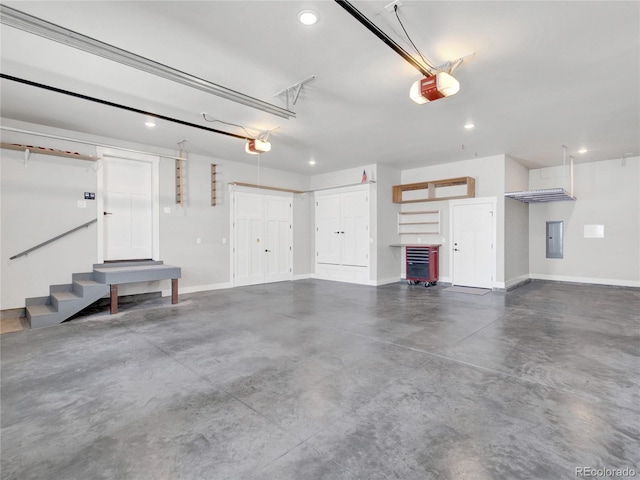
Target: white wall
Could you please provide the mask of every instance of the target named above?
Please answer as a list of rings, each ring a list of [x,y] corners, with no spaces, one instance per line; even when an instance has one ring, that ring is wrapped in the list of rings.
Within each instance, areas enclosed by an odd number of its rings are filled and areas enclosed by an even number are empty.
[[[505,155],[496,155],[476,159],[406,170],[401,172],[401,184],[422,182],[467,176],[475,178],[476,184],[476,197],[497,197],[496,224],[497,228],[496,263],[496,286],[504,287],[504,197],[505,175]],[[429,209],[439,209],[441,213],[441,235],[424,235],[420,238],[424,244],[434,244],[441,243],[440,254],[440,281],[451,282],[450,261],[450,248],[448,236],[450,220],[449,215],[449,202],[445,200],[425,203],[426,204],[403,204],[401,208],[403,211],[418,210],[417,205],[428,205]]]
[[[86,201],[86,208],[78,208],[77,201],[83,201],[83,192],[96,192],[96,175],[93,162],[33,154],[25,168],[23,152],[2,149],[0,167],[2,172],[0,185],[2,236],[0,252],[1,278],[0,309],[24,307],[25,298],[49,295],[49,285],[71,283],[71,273],[89,272],[97,259],[97,228],[96,223],[74,233],[55,243],[50,244],[25,256],[12,260],[10,257],[48,240],[53,237],[96,218],[96,201]],[[69,148],[54,142],[47,142],[46,146],[53,148]]]
[[[505,236],[504,243],[505,287],[507,288],[529,279],[529,204],[506,198],[505,203]],[[505,156],[505,191],[510,192],[527,190],[529,183],[529,170],[512,157]]]
[[[579,164],[575,165],[574,188],[575,201],[530,204],[530,269],[532,278],[640,287],[640,158],[619,159]],[[564,259],[545,259],[545,221],[564,221]],[[551,188],[563,186],[563,167],[531,170],[529,178],[531,189]],[[584,225],[604,225],[604,238],[584,238]]]
[[[96,202],[87,201],[87,209],[77,208],[77,201],[82,199],[84,191],[97,192],[97,182],[94,163],[50,156],[33,155],[28,167],[24,168],[24,156],[21,152],[2,149],[0,196],[2,213],[0,250],[1,280],[0,309],[23,308],[25,298],[49,295],[49,285],[71,283],[71,273],[91,271],[98,258],[96,224],[21,258],[9,261],[9,257],[17,253],[96,217]],[[309,190],[310,177],[266,168],[258,169],[254,164],[234,162],[190,154],[184,170],[185,184],[185,205],[175,205],[174,159],[161,158],[160,166],[160,261],[182,267],[181,293],[230,286],[230,221],[229,182],[255,183],[299,190]],[[294,278],[311,274],[310,250],[313,220],[307,195],[294,195]],[[95,155],[95,148],[83,144],[3,131],[2,141],[48,147]],[[16,127],[39,132],[43,132],[147,151],[161,151],[154,147],[124,143],[113,139],[93,137],[43,126],[11,122]],[[145,291],[169,290],[169,281],[123,286],[120,291],[123,295]],[[217,163],[218,206],[210,206],[210,163]],[[171,213],[163,213],[165,207],[169,207]],[[196,238],[201,238],[202,244],[196,244]]]
[[[389,245],[400,243],[397,224],[397,214],[400,210],[400,205],[392,202],[392,187],[401,183],[401,174],[400,170],[386,165],[378,164],[377,169],[377,271],[376,279],[378,284],[382,284],[400,280],[403,248],[391,247]]]
[[[310,189],[314,190],[337,187],[361,183],[363,175],[363,171],[366,171],[368,181],[377,181],[377,166],[373,164],[371,165],[365,165],[358,167],[312,176],[310,182]]]

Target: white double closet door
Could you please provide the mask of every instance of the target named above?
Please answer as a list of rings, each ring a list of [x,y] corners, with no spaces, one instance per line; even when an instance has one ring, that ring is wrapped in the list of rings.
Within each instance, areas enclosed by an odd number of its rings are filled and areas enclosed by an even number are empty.
[[[293,194],[273,195],[240,191],[234,191],[232,195],[233,202],[232,225],[233,238],[232,245],[232,254],[233,286],[251,285],[291,280],[293,276],[292,269],[293,213]]]

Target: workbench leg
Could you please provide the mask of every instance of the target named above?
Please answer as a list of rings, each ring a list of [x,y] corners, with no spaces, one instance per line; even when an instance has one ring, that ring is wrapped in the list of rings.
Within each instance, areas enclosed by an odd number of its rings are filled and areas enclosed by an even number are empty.
[[[177,304],[178,302],[178,279],[177,278],[171,280],[171,290],[172,304]]]
[[[111,285],[110,288],[110,314],[114,314],[118,313],[118,285]]]

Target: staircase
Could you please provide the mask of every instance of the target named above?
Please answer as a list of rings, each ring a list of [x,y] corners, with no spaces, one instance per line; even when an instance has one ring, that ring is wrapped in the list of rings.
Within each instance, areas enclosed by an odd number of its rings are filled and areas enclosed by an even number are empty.
[[[78,273],[72,275],[72,284],[50,286],[50,295],[45,297],[26,298],[26,316],[32,328],[38,328],[58,324],[92,304],[109,293],[110,285],[95,281],[93,272],[89,273]]]
[[[32,328],[44,327],[59,324],[103,297],[111,295],[111,313],[117,313],[117,297],[118,285],[139,282],[147,282],[172,279],[172,304],[178,303],[178,280],[181,276],[181,268],[165,264],[161,261],[145,260],[143,261],[132,261],[112,262],[105,264],[94,264],[92,273],[80,273],[72,275],[72,284],[50,286],[50,296],[44,297],[26,298],[26,316]]]

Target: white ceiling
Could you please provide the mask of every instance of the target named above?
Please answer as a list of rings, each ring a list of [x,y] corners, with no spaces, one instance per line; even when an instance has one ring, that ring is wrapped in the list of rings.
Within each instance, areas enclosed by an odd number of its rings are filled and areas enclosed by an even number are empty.
[[[240,128],[203,121],[200,112],[208,112],[210,117],[245,126],[252,131],[271,129],[272,151],[261,156],[261,165],[301,173],[321,173],[365,164],[382,163],[408,168],[507,153],[531,167],[561,164],[563,143],[579,163],[640,154],[640,2],[509,2],[405,1],[398,11],[413,41],[435,66],[475,51],[476,55],[453,72],[461,85],[460,94],[421,106],[408,98],[409,86],[421,75],[333,1],[235,1],[2,2],[19,10],[270,103],[286,106],[275,93],[315,74],[316,79],[304,87],[294,108],[298,117],[287,120],[134,69],[7,26],[1,28],[3,73],[194,123],[242,134]],[[3,117],[177,150],[177,142],[187,139],[187,151],[242,162],[255,162],[255,156],[246,155],[242,140],[162,121],[152,131],[144,126],[144,119],[135,114],[2,79],[1,112]],[[366,16],[410,53],[414,53],[393,14],[384,10],[387,1],[352,1]],[[298,23],[297,15],[303,8],[317,11],[321,20],[311,28]],[[477,126],[471,131],[462,126],[471,120]],[[584,145],[590,150],[584,155],[575,152]]]

